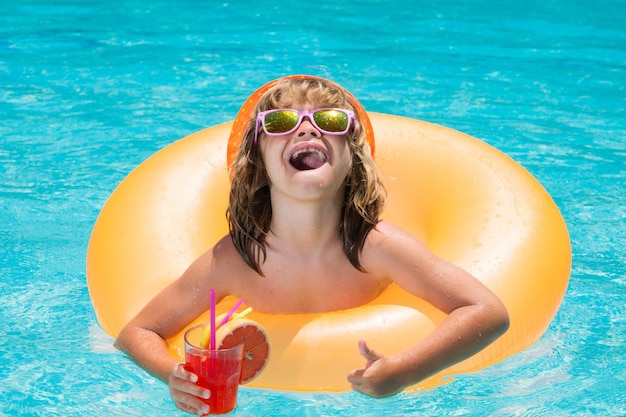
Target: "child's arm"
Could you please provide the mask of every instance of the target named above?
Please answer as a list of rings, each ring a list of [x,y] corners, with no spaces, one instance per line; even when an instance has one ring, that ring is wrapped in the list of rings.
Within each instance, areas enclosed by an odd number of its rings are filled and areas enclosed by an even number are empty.
[[[427,301],[447,314],[447,318],[429,335],[409,349],[397,355],[389,356],[368,347],[364,340],[359,343],[359,350],[366,360],[365,367],[350,372],[348,379],[354,390],[376,397],[382,397],[392,395],[480,351],[505,332],[509,324],[507,311],[499,298],[467,272],[435,256],[416,239],[387,223],[382,222],[368,239],[368,245],[363,252],[364,268],[389,276],[403,289]]]
[[[206,266],[211,254],[206,254],[191,265],[183,275],[163,290],[154,298],[123,328],[115,342],[115,346],[130,356],[140,367],[168,384],[170,389],[170,394],[177,407],[186,412],[194,413],[207,411],[205,405],[199,398],[208,398],[210,392],[196,384],[198,376],[184,369],[183,365],[170,355],[165,339],[176,334],[210,306],[209,293],[206,276]]]

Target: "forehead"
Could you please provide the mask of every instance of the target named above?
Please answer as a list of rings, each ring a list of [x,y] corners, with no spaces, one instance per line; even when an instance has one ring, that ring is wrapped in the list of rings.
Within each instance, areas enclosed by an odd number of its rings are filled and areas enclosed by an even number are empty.
[[[319,105],[327,103],[322,103],[322,98],[320,93],[315,91],[302,91],[298,92],[294,91],[286,91],[280,95],[277,101],[278,104],[283,107],[307,107]]]

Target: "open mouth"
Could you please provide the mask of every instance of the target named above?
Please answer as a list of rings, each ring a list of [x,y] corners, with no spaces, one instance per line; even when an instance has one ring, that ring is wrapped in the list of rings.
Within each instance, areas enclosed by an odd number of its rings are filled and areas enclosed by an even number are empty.
[[[298,149],[291,155],[290,160],[291,165],[298,170],[311,170],[319,168],[328,162],[328,154],[317,148],[308,147],[306,148]]]

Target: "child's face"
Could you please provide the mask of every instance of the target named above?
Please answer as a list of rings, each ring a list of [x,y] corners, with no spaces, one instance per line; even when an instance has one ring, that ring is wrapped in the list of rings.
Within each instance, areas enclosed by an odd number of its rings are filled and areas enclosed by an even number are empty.
[[[323,133],[312,124],[308,117],[304,119],[294,132],[286,135],[276,136],[269,136],[261,134],[258,142],[269,180],[271,193],[284,193],[294,198],[308,200],[317,199],[325,197],[338,197],[342,202],[345,179],[351,167],[351,156],[347,140],[345,135],[328,135]],[[281,108],[288,108],[298,110],[312,110],[323,107],[309,101],[300,101],[292,102],[284,97],[281,101]]]

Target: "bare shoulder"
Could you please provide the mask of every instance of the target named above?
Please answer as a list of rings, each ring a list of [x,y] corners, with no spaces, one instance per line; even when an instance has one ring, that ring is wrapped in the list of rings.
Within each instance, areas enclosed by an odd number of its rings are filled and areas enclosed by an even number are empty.
[[[378,275],[386,277],[408,291],[416,295],[424,297],[429,291],[426,284],[431,281],[445,269],[448,265],[431,252],[424,244],[415,237],[389,222],[381,221],[369,234],[362,252],[364,268]]]
[[[390,223],[381,221],[368,237],[363,251],[365,268],[374,270],[379,274],[384,274],[405,290],[424,299],[445,312],[449,312],[460,306],[478,303],[498,303],[491,292],[467,271],[441,258],[429,250],[427,246],[411,235]]]
[[[425,260],[434,257],[425,245],[415,237],[393,224],[386,221],[380,221],[367,237],[363,251],[364,258],[383,265],[386,264],[392,265],[406,262],[415,263],[416,260]]]
[[[249,268],[236,249],[229,235],[225,235],[215,245],[204,253],[193,262],[183,276],[196,286],[204,288],[215,288],[221,296],[232,294],[237,285],[237,280],[244,274],[248,273]]]
[[[374,233],[371,235],[375,238],[377,237],[394,238],[400,238],[411,237],[411,235],[392,223],[381,219],[373,230]]]

